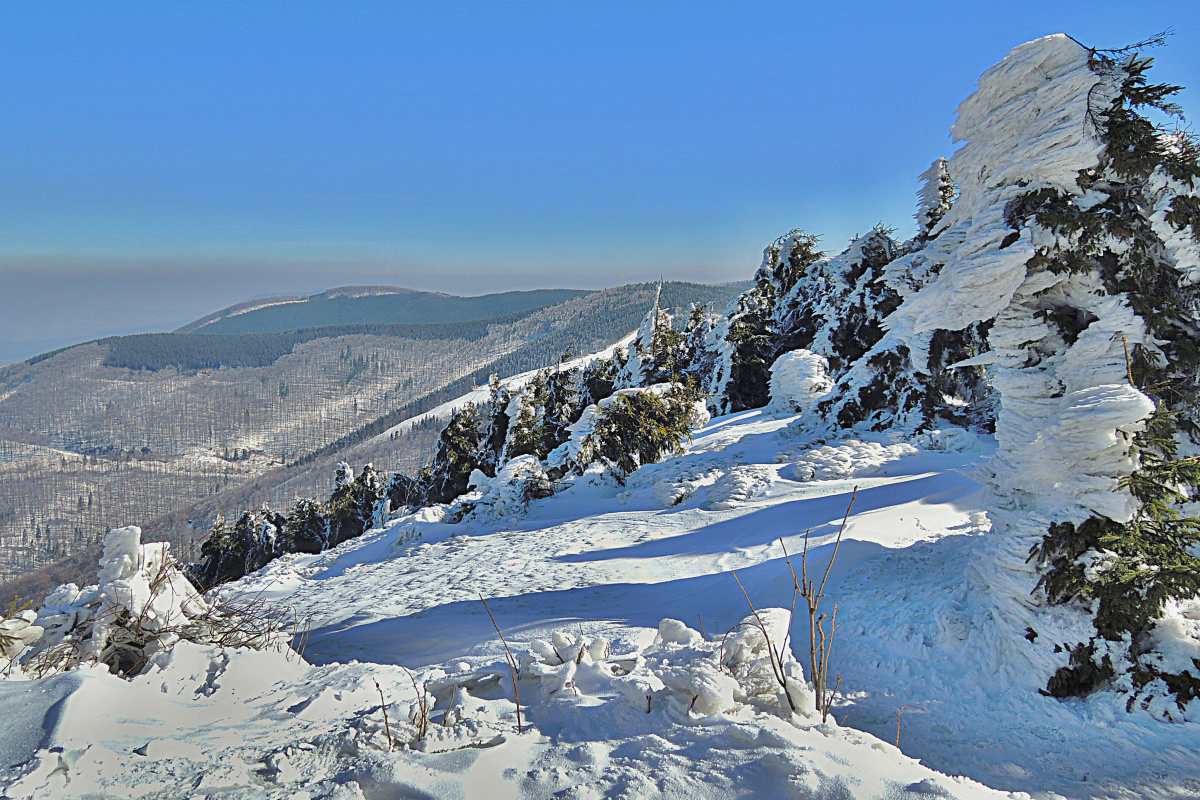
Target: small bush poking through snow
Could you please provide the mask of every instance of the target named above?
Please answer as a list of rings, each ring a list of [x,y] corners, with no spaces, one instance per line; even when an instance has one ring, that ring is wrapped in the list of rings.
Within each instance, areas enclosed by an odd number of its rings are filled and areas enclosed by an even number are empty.
[[[690,440],[692,428],[707,423],[707,414],[690,388],[677,384],[659,384],[646,388],[620,390],[584,411],[579,421],[571,426],[572,439],[550,456],[551,462],[569,462],[580,474],[592,463],[600,463],[612,470],[619,480],[646,464],[655,463],[680,452],[685,441]]]
[[[218,606],[202,598],[169,552],[168,542],[141,544],[141,528],[132,526],[111,531],[105,539],[97,585],[80,589],[74,584],[64,584],[51,594],[31,621],[25,611],[19,618],[29,623],[19,627],[5,621],[23,645],[4,648],[4,656],[35,678],[89,664],[102,664],[115,674],[127,677],[139,674],[154,658],[182,640],[227,646],[287,647],[278,633],[280,618],[259,607]]]

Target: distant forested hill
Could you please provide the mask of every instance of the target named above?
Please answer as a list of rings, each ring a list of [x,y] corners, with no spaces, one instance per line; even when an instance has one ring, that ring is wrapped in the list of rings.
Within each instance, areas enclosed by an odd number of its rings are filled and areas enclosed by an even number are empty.
[[[589,293],[583,290],[548,289],[542,290],[508,292],[469,297],[463,297],[424,292],[411,292],[348,297],[339,295],[334,290],[296,302],[283,302],[232,315],[227,315],[199,325],[195,323],[179,329],[180,333],[227,334],[273,333],[323,327],[366,324],[416,324],[449,323],[488,319],[524,312],[559,303]]]
[[[334,465],[339,458],[370,459],[380,468],[411,470],[425,458],[439,431],[418,430],[413,437],[377,448],[368,441],[383,430],[486,381],[490,372],[509,375],[552,364],[567,350],[583,354],[600,349],[635,329],[653,301],[656,286],[646,283],[588,293],[554,305],[477,321],[330,326],[297,331],[242,334],[150,334],[91,341],[0,369],[0,581],[34,571],[87,549],[109,528],[135,523],[185,549],[220,515],[231,518],[266,501],[284,508],[295,493],[328,496]],[[667,282],[663,288],[663,305],[686,308],[689,302],[714,303],[722,310],[744,287]]]
[[[267,333],[222,334],[202,333],[155,333],[110,337],[96,341],[110,349],[102,365],[130,369],[158,370],[170,367],[186,370],[257,367],[269,366],[293,351],[296,345],[314,340],[356,335],[370,335],[419,340],[455,340],[476,341],[487,336],[490,327],[515,323],[541,309],[532,309],[503,316],[480,320],[418,324],[351,324]]]

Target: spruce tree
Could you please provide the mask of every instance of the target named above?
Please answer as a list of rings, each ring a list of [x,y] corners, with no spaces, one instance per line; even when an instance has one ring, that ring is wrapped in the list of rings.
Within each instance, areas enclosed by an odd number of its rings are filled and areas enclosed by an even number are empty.
[[[489,379],[489,399],[485,409],[485,415],[483,419],[484,428],[481,435],[481,446],[475,460],[477,467],[489,477],[495,477],[503,452],[510,422],[507,411],[512,398],[508,389],[501,384],[498,375],[492,374]]]
[[[931,166],[918,178],[923,182],[919,194],[919,206],[915,216],[917,224],[917,241],[922,244],[935,237],[934,231],[951,207],[958,192],[949,175],[947,161],[944,157],[933,160]]]
[[[471,473],[479,466],[478,458],[484,441],[480,415],[474,406],[469,405],[454,414],[439,438],[438,449],[430,464],[418,476],[426,487],[426,500],[431,503],[447,503],[467,491]]]
[[[287,551],[314,554],[325,550],[329,545],[329,533],[327,523],[320,503],[311,498],[297,497],[282,529],[283,545]]]
[[[335,478],[335,487],[325,507],[325,515],[328,525],[330,547],[359,536],[367,530],[382,523],[387,501],[387,488],[382,475],[370,464],[364,466],[359,476],[354,478],[348,465],[343,462],[338,468]]]
[[[1200,354],[1196,342],[1199,293],[1195,273],[1200,215],[1194,214],[1200,170],[1195,142],[1183,134],[1155,126],[1141,111],[1179,112],[1170,100],[1180,87],[1147,81],[1151,60],[1133,52],[1084,52],[1093,79],[1087,93],[1071,100],[1082,110],[1079,125],[1097,144],[1098,157],[1078,169],[1073,185],[1037,180],[1004,204],[1003,217],[1011,231],[994,250],[1027,253],[1024,281],[998,315],[988,337],[997,350],[996,383],[1000,390],[1000,451],[993,468],[1001,483],[1019,487],[1038,451],[1022,448],[1021,442],[1054,435],[1081,410],[1110,414],[1122,453],[1101,464],[1079,463],[1076,494],[1067,496],[1086,513],[1058,516],[1029,554],[1043,571],[1037,590],[1052,604],[1072,604],[1092,614],[1095,634],[1086,641],[1064,643],[1067,663],[1048,680],[1047,693],[1061,697],[1085,694],[1119,679],[1147,704],[1155,693],[1171,692],[1181,707],[1200,693],[1200,670],[1166,675],[1148,651],[1155,623],[1168,601],[1200,593],[1200,562],[1192,549],[1200,539],[1200,520],[1191,518],[1179,507],[1196,496],[1200,473],[1195,459],[1178,457],[1180,445],[1196,448]],[[1036,484],[1023,489],[1032,494],[1046,490]],[[1065,54],[1074,45],[1058,42]]]
[[[719,360],[709,387],[717,412],[724,413],[765,406],[769,401],[770,367],[780,353],[793,348],[784,342],[779,317],[781,312],[780,301],[823,255],[817,248],[819,238],[796,229],[781,237],[765,250],[763,262],[755,276],[755,286],[741,296],[725,322],[724,343],[728,355]]]

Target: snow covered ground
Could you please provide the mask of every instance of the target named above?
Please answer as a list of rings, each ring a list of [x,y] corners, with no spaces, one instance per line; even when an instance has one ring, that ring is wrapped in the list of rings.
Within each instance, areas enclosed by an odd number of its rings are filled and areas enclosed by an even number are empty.
[[[1143,712],[1125,713],[1123,696],[1064,702],[1039,695],[1045,673],[1023,668],[1041,651],[1024,638],[1029,577],[1003,568],[1006,542],[990,528],[971,468],[994,451],[994,443],[957,430],[900,441],[807,441],[787,426],[794,418],[755,411],[711,420],[681,456],[634,472],[624,486],[585,478],[513,518],[441,523],[428,508],[318,556],[288,556],[223,591],[263,596],[313,618],[304,661],[281,653],[212,650],[183,642],[146,674],[127,682],[94,669],[0,684],[2,785],[9,797],[771,797],[1196,797],[1200,724],[1158,722]],[[790,605],[792,582],[778,537],[796,561],[809,530],[811,566],[823,571],[854,486],[859,490],[823,603],[840,619],[831,672],[842,675],[841,696],[827,725],[809,711],[790,715],[761,679],[762,651],[741,626],[750,611],[731,573],[735,569],[759,610]],[[479,595],[485,596],[522,669],[523,732],[518,734],[510,670]],[[429,733],[414,746],[420,717],[417,686],[429,686]],[[794,650],[807,671],[807,619],[796,618]],[[895,714],[907,704],[899,742]]]

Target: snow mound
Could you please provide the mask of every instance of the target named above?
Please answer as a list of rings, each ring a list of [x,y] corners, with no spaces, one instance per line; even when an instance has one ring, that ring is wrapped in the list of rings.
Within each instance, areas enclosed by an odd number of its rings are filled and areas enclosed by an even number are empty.
[[[807,452],[796,458],[789,470],[791,479],[799,481],[848,479],[879,474],[886,465],[905,457],[915,455],[920,451],[911,444],[901,443],[886,446],[877,443],[852,440],[834,445],[826,445]]]
[[[731,469],[721,477],[708,489],[704,507],[710,510],[728,510],[748,502],[762,494],[769,484],[771,475],[768,470],[760,466],[739,466]]]
[[[792,654],[788,638],[789,611],[783,609],[760,609],[757,615],[748,616],[719,641],[708,642],[698,633],[677,620],[663,619],[653,644],[635,658],[628,673],[611,681],[621,694],[636,707],[652,710],[656,704],[681,720],[719,716],[731,719],[752,718],[755,711],[776,714],[799,725],[816,724],[818,716],[813,693],[804,680],[803,670]]]
[[[770,393],[770,409],[787,413],[804,412],[814,407],[817,402],[833,390],[834,384],[828,373],[829,364],[826,358],[808,350],[801,349],[783,354],[776,359],[771,368]]]
[[[664,508],[679,506],[696,493],[702,487],[714,484],[721,471],[710,468],[706,470],[692,470],[679,475],[663,478],[654,483],[651,489],[652,496]]]
[[[491,480],[479,470],[475,470],[471,477],[471,485],[477,489],[478,495],[468,495],[468,501],[474,505],[476,515],[484,514],[495,519],[510,518],[524,512],[532,500],[550,497],[554,492],[545,469],[539,460],[530,454],[510,459]]]

